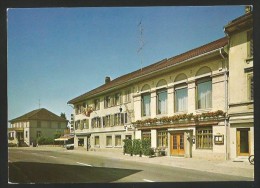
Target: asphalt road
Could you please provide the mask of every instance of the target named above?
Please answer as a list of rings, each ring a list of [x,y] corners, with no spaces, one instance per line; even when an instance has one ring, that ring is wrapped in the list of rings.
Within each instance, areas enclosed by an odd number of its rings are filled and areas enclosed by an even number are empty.
[[[244,177],[235,176],[191,170],[182,168],[163,166],[154,164],[142,163],[133,161],[129,161],[97,156],[88,155],[87,153],[82,154],[71,151],[63,150],[65,151],[50,151],[30,150],[26,150],[22,149],[9,149],[9,182],[16,183],[105,183],[128,182],[186,182],[209,181],[251,181],[252,179]]]

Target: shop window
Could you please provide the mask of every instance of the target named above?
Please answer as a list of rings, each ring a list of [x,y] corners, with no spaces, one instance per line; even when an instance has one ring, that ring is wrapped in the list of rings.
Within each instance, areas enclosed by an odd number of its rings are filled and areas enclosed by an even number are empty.
[[[157,146],[160,147],[167,147],[168,145],[168,139],[167,132],[165,131],[158,131],[157,136]]]
[[[142,137],[143,141],[144,139],[148,139],[151,140],[151,132],[149,131],[143,131],[142,133]]]
[[[198,128],[196,131],[196,148],[199,149],[212,149],[213,145],[213,144],[212,127],[206,127],[208,128],[204,127],[206,128]]]

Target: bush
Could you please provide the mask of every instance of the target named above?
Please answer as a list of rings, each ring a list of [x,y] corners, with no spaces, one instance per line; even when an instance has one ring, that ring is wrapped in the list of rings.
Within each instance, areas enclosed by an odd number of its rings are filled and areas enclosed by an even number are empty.
[[[37,140],[38,144],[41,145],[52,145],[54,141],[54,139],[53,138],[45,137],[41,136],[43,137],[39,137]]]
[[[141,140],[139,139],[134,139],[133,142],[133,154],[136,155],[140,155],[141,156],[142,155]]]
[[[132,156],[133,152],[132,140],[128,139],[125,139],[123,140],[124,144],[124,153],[129,154],[131,154]]]
[[[141,143],[142,147],[142,154],[146,156],[150,156],[153,155],[153,149],[151,147],[151,140],[149,139],[144,139],[144,141],[143,139]]]

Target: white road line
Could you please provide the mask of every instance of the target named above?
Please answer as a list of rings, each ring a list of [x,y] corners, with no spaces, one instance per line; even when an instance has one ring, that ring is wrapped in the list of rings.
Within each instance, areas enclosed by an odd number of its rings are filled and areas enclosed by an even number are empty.
[[[53,156],[49,156],[49,157],[56,158],[58,157]]]
[[[88,166],[92,167],[93,166],[88,164],[77,162],[76,163],[81,165]]]
[[[144,181],[149,182],[154,182],[154,181],[146,179],[143,179]]]

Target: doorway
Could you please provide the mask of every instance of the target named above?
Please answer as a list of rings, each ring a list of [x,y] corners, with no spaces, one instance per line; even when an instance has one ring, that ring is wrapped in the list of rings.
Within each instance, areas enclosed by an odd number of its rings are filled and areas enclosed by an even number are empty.
[[[184,133],[173,133],[170,138],[171,140],[171,150],[170,148],[171,155],[178,156],[184,156],[185,151],[184,148]]]
[[[251,129],[247,128],[240,128],[242,129],[237,129],[236,135],[237,141],[237,156],[249,156],[250,152],[249,144],[250,146],[249,139],[249,130]]]

